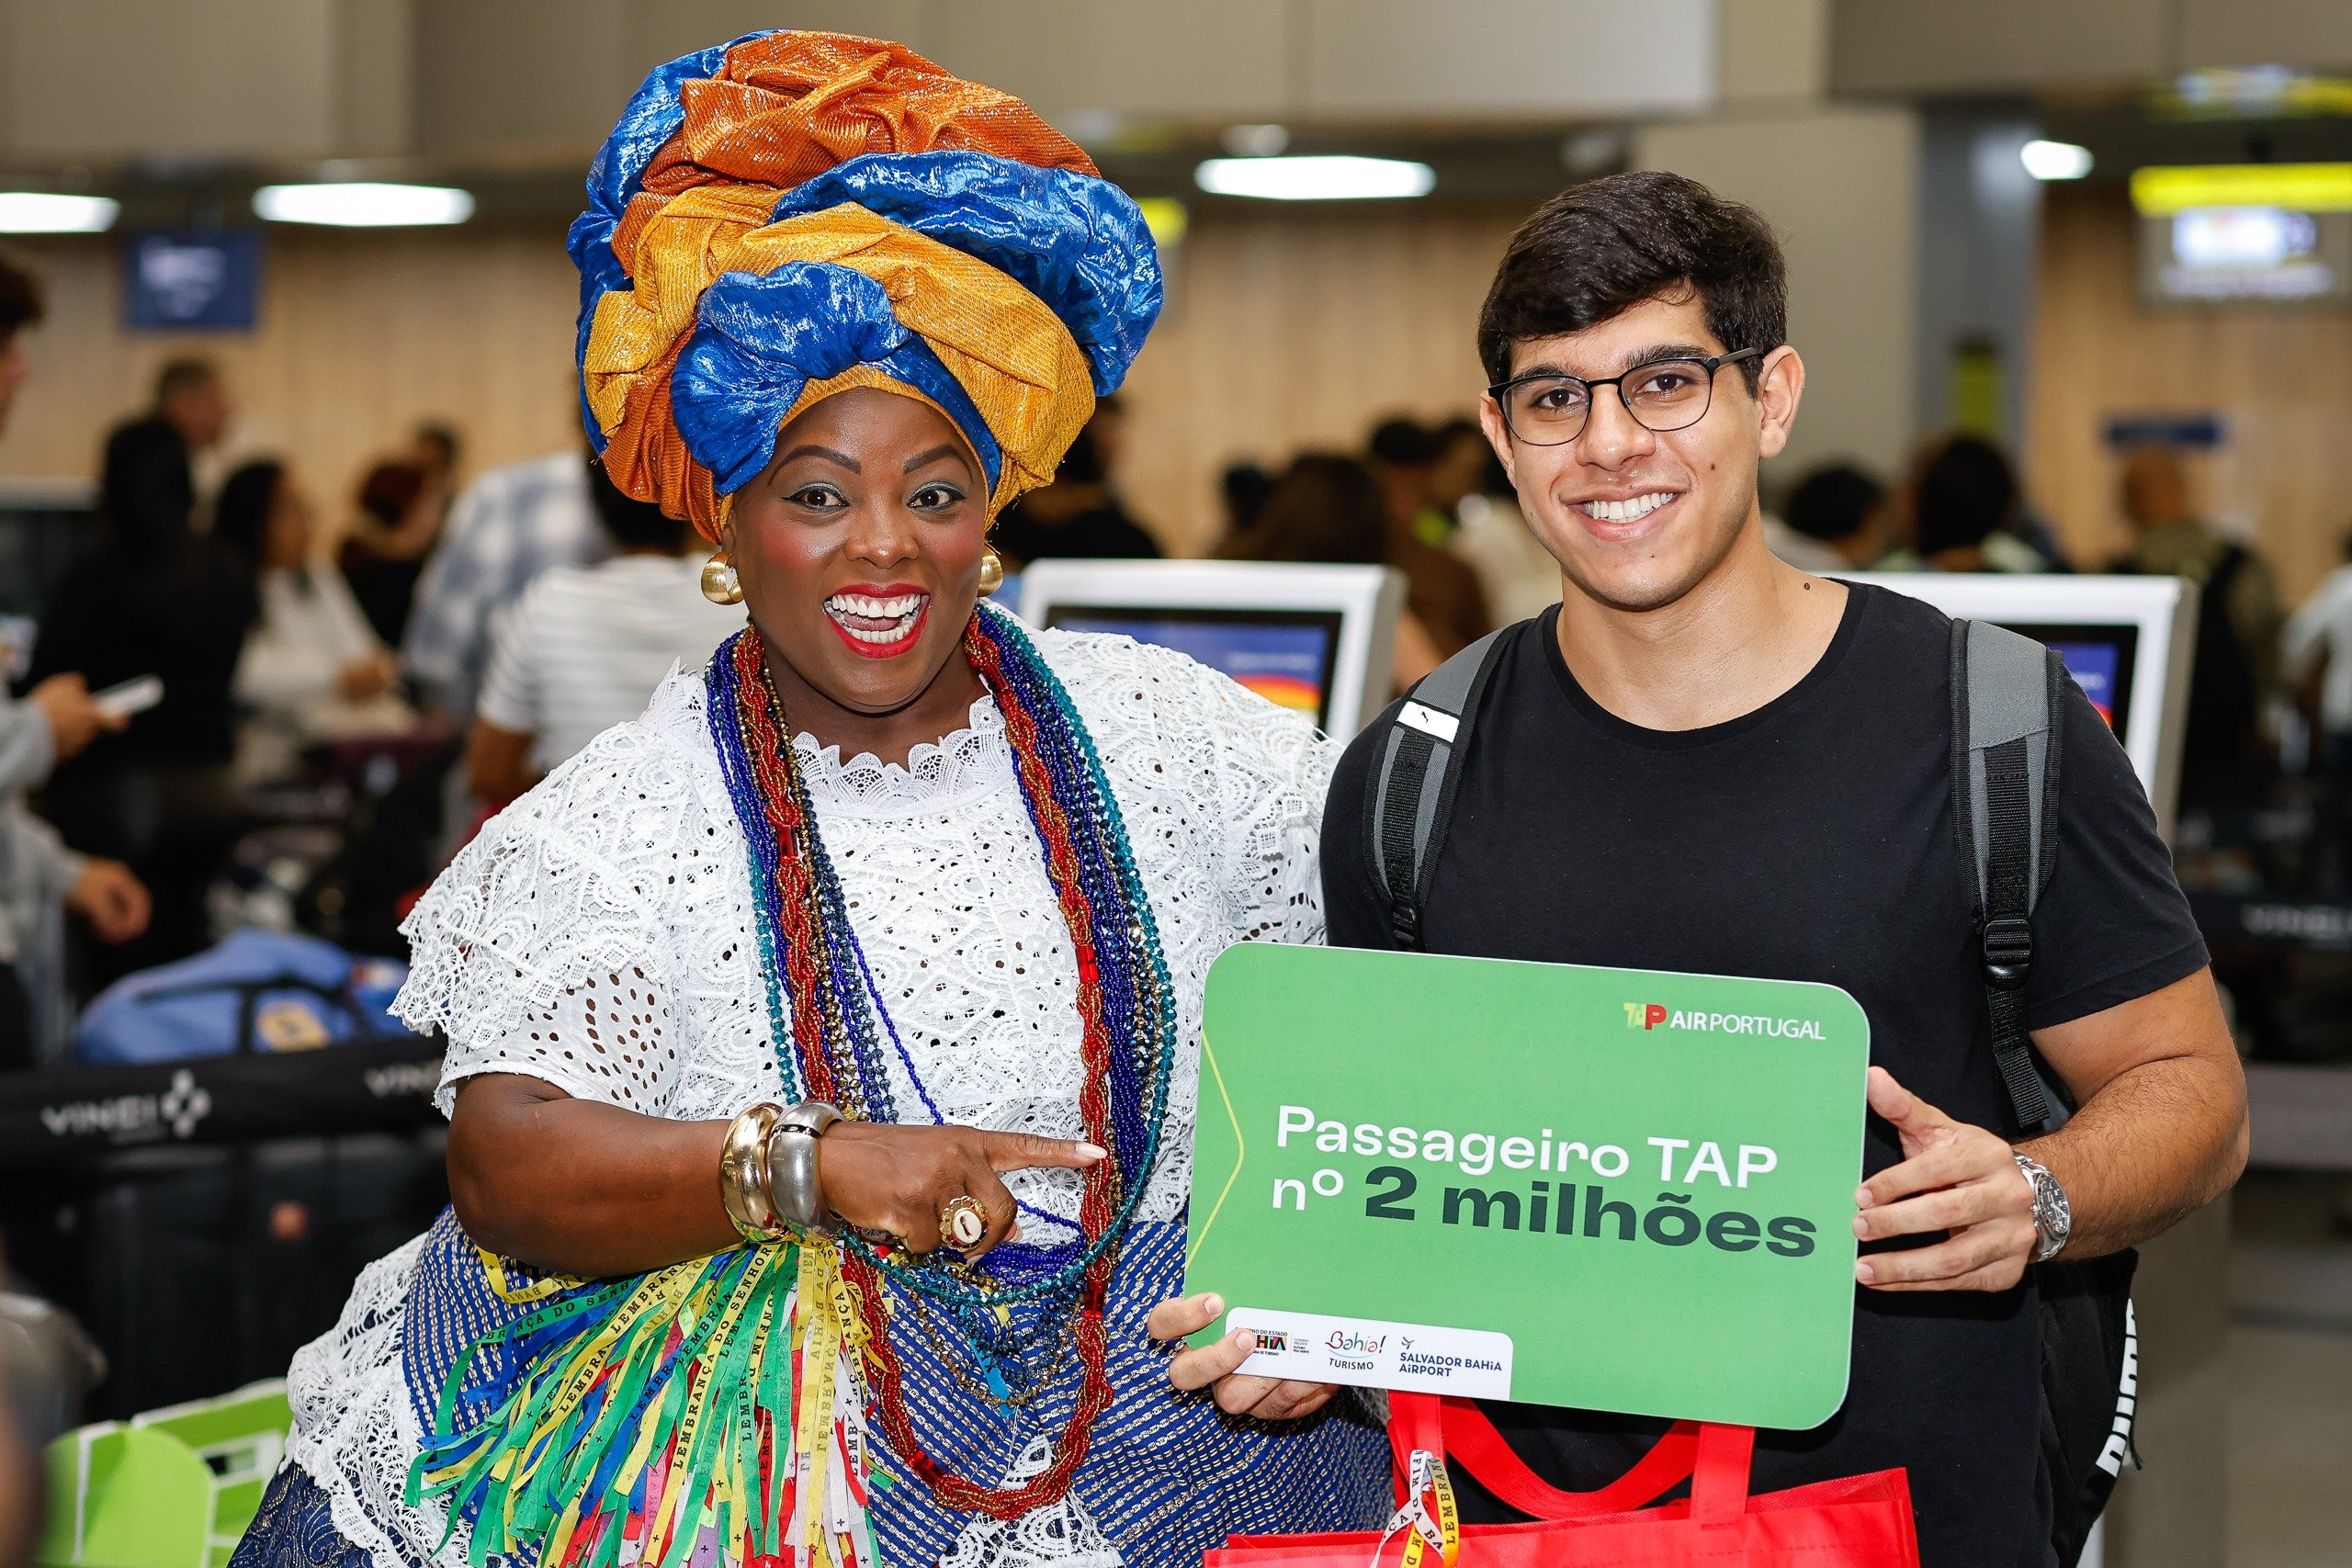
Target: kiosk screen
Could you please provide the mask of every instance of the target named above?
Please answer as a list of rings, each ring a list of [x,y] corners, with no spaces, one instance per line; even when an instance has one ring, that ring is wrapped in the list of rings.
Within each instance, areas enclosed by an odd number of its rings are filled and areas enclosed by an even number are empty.
[[[2004,623],[2010,629],[2040,641],[2057,652],[2066,668],[2120,740],[2125,742],[2139,630],[2131,625]]]
[[[1057,605],[1047,610],[1045,624],[1057,628],[1124,635],[1140,641],[1171,648],[1219,671],[1280,705],[1313,715],[1318,727],[1328,728],[1333,671],[1343,617],[1340,611],[1149,606]]]

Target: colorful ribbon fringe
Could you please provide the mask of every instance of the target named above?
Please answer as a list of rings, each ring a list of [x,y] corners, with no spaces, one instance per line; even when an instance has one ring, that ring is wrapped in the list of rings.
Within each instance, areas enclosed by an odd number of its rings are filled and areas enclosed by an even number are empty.
[[[450,1375],[407,1491],[412,1506],[429,1496],[448,1505],[447,1543],[461,1519],[470,1524],[468,1562],[480,1568],[497,1559],[559,1568],[695,1568],[723,1562],[773,1568],[868,1568],[876,1562],[868,1514],[865,1416],[855,1366],[865,1328],[830,1245],[747,1246],[601,1286],[558,1280],[511,1291],[494,1258],[484,1261],[493,1284],[508,1301],[538,1303],[516,1322],[481,1339]],[[468,1365],[488,1355],[520,1371],[494,1384],[505,1393],[486,1418],[461,1429]]]

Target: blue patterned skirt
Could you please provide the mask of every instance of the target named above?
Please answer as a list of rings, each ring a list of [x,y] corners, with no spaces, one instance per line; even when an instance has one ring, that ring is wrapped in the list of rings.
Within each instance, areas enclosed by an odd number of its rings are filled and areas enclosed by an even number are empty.
[[[1181,1292],[1184,1224],[1178,1223],[1135,1224],[1124,1244],[1106,1318],[1109,1370],[1115,1397],[1098,1421],[1071,1495],[1133,1568],[1188,1567],[1231,1533],[1283,1533],[1374,1528],[1388,1510],[1390,1459],[1385,1432],[1347,1396],[1302,1422],[1267,1423],[1224,1415],[1204,1393],[1178,1394],[1167,1382],[1167,1354],[1144,1330],[1149,1307]],[[1079,1369],[1069,1357],[1026,1407],[1012,1411],[968,1392],[918,1333],[898,1343],[911,1420],[932,1455],[951,1471],[992,1483],[1006,1476],[1038,1436],[1056,1437],[1067,1425],[1079,1388]],[[445,1212],[428,1236],[404,1308],[401,1351],[405,1379],[421,1426],[429,1430],[445,1382],[474,1341],[520,1313],[492,1293],[453,1212]],[[290,1465],[275,1482],[230,1568],[370,1568],[367,1554],[335,1533],[323,1491]],[[922,1485],[910,1482],[875,1487],[871,1515],[883,1561],[895,1564],[933,1564],[951,1549],[971,1517],[942,1508]],[[477,1362],[466,1378],[492,1396],[471,1408],[484,1412],[497,1405],[502,1370]],[[905,1472],[875,1433],[875,1466],[887,1479]],[[376,1562],[371,1568],[416,1568],[420,1565]]]

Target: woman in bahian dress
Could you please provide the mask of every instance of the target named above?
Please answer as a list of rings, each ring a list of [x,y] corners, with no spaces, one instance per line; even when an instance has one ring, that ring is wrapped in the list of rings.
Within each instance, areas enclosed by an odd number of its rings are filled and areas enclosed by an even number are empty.
[[[616,484],[696,525],[715,546],[704,591],[746,607],[748,627],[494,818],[417,906],[403,1017],[446,1032],[453,1207],[430,1232],[366,1270],[337,1328],[296,1359],[290,1449],[235,1568],[521,1562],[549,1568],[715,1568],[718,1563],[1187,1564],[1231,1532],[1362,1528],[1384,1513],[1389,1457],[1377,1423],[1330,1389],[1238,1376],[1246,1339],[1179,1349],[1220,1303],[1179,1294],[1204,974],[1231,942],[1318,940],[1315,831],[1331,757],[1308,723],[1179,655],[1114,637],[1026,629],[987,604],[989,519],[1052,467],[1137,350],[1161,300],[1156,255],[1136,207],[1019,101],[952,77],[895,44],[775,32],[688,56],[651,73],[597,160],[571,249],[582,272],[582,392],[591,432]]]

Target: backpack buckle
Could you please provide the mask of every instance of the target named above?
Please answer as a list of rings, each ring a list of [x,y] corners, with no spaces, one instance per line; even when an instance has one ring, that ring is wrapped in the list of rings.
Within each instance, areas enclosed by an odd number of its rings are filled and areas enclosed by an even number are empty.
[[[2001,990],[2016,990],[2024,987],[2032,959],[2033,945],[2030,920],[2019,917],[2005,917],[1986,921],[1981,934],[1981,955],[1988,983]]]

